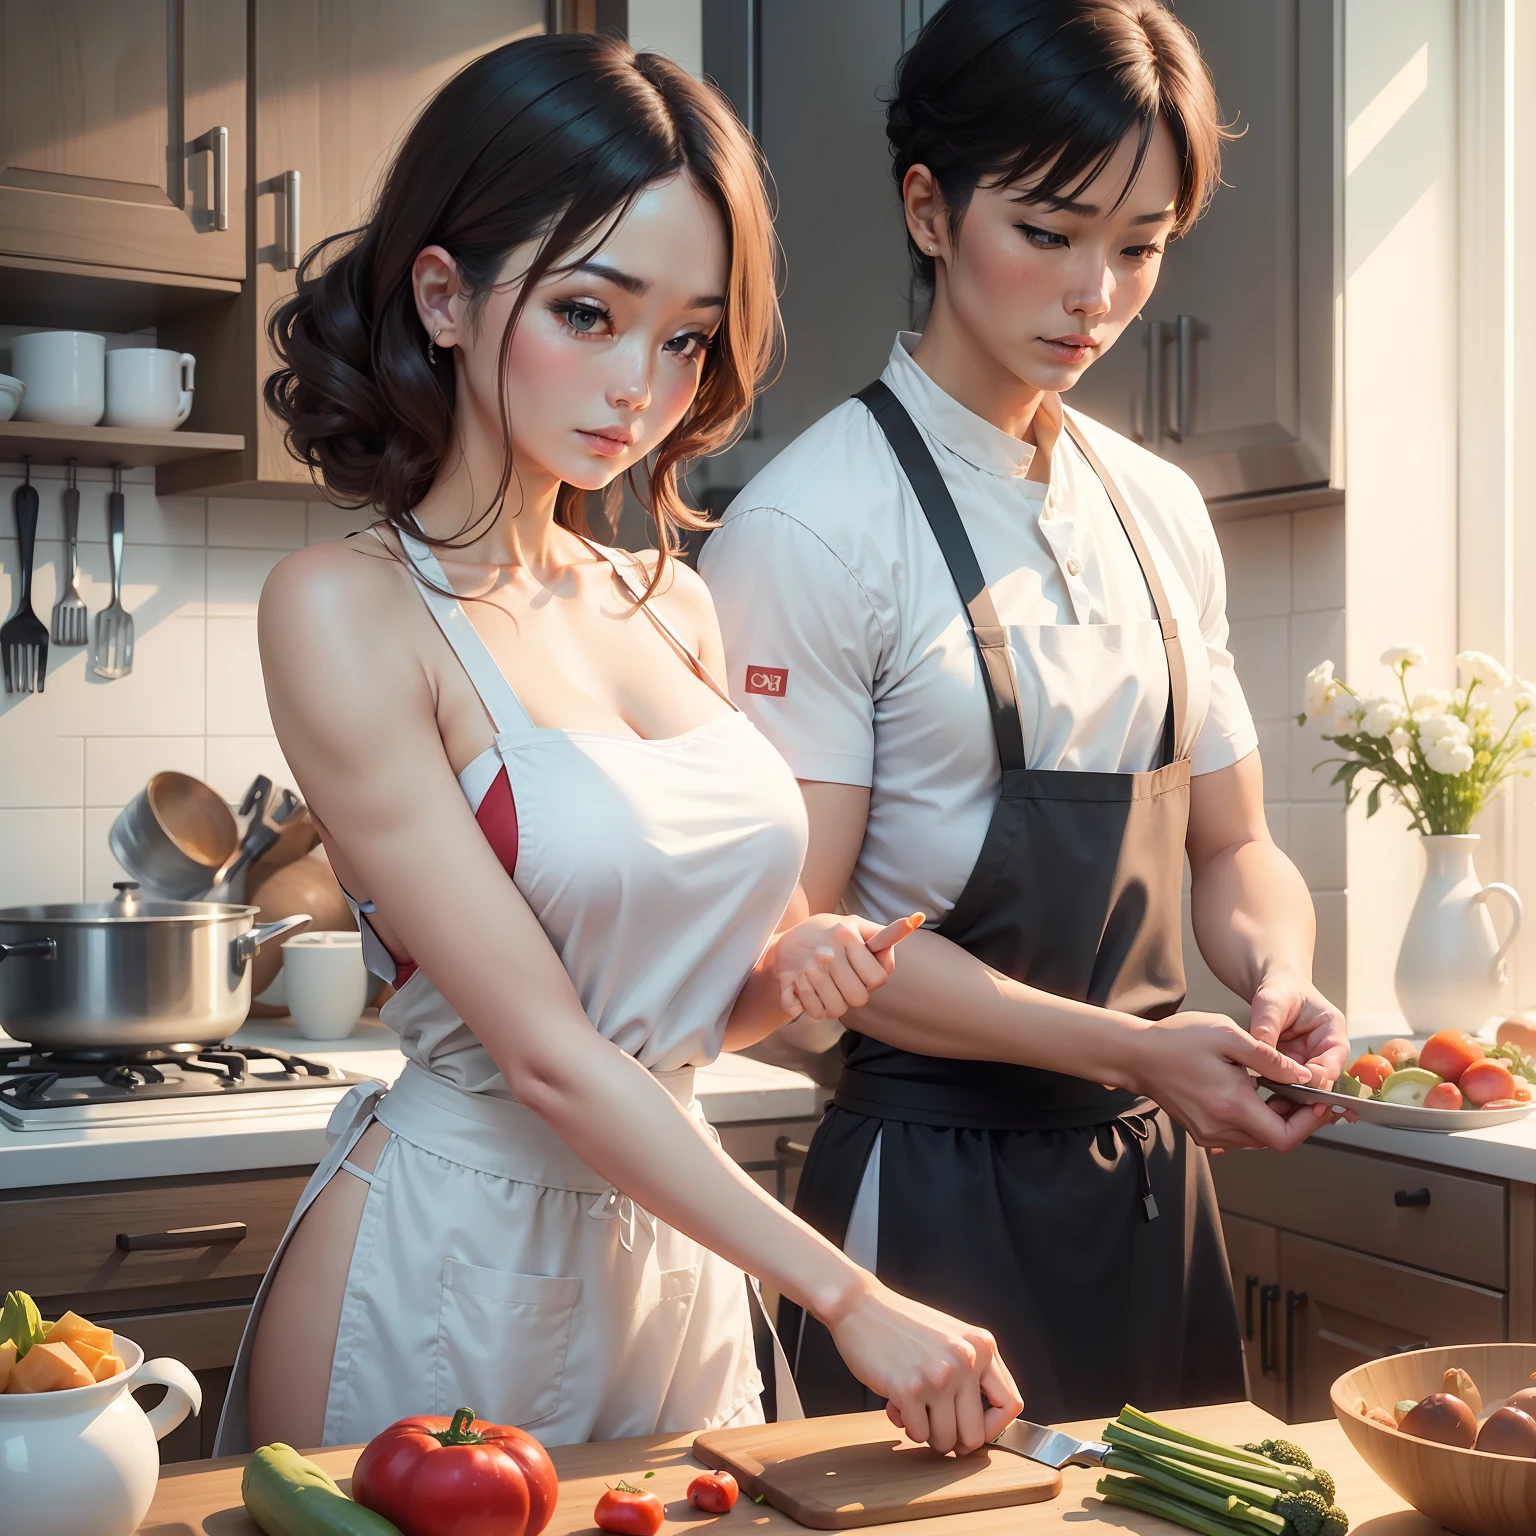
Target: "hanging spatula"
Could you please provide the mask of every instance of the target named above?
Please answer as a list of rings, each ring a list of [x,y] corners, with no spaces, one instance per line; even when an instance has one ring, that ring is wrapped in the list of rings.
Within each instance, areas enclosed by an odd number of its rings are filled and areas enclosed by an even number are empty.
[[[111,681],[130,674],[133,665],[134,627],[132,616],[123,608],[121,597],[123,547],[125,526],[125,510],[120,466],[114,466],[113,490],[108,497],[108,518],[113,586],[112,603],[96,616],[92,669],[98,675]]]

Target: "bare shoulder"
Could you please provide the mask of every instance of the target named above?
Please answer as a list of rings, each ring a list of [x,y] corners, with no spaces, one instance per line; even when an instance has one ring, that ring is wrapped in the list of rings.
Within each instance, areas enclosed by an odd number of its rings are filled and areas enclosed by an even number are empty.
[[[702,577],[680,558],[672,557],[666,561],[660,584],[652,600],[673,627],[693,638],[701,640],[719,631],[712,595]],[[641,567],[648,582],[654,577],[660,562],[659,552],[653,550],[630,552]]]
[[[408,577],[397,557],[373,538],[310,545],[286,555],[269,574],[260,599],[259,616],[263,628],[292,626],[303,632],[340,625],[360,624],[372,630],[408,591]]]

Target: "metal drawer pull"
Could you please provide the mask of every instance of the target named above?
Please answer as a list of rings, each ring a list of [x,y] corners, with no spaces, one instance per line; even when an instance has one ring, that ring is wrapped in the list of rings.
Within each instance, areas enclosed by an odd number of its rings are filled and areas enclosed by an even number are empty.
[[[1280,1288],[1278,1284],[1268,1284],[1263,1286],[1260,1292],[1261,1307],[1260,1311],[1261,1375],[1275,1374],[1278,1368],[1276,1349],[1275,1309],[1280,1299]]]
[[[257,188],[258,193],[273,195],[281,200],[282,206],[276,229],[273,256],[273,268],[278,271],[297,270],[302,258],[301,215],[301,178],[299,170],[289,170],[260,183]]]
[[[1431,1203],[1431,1192],[1427,1187],[1415,1191],[1397,1190],[1394,1195],[1394,1203],[1398,1208],[1415,1207],[1428,1207]]]
[[[1245,1319],[1245,1337],[1251,1340],[1254,1336],[1255,1331],[1254,1314],[1254,1295],[1260,1284],[1260,1276],[1250,1274],[1245,1277],[1245,1301],[1244,1305]]]
[[[809,1149],[807,1145],[796,1142],[787,1136],[779,1136],[775,1142],[775,1151],[778,1156],[792,1162],[803,1162],[808,1155]]]
[[[1189,434],[1192,361],[1195,319],[1192,315],[1182,314],[1177,317],[1175,338],[1176,350],[1176,380],[1174,422],[1167,435],[1177,442],[1183,442]]]
[[[211,229],[225,232],[229,227],[228,157],[228,129],[224,126],[216,126],[192,141],[189,147],[192,154],[208,151],[213,161]]]
[[[138,1234],[118,1233],[115,1240],[116,1246],[122,1252],[195,1249],[222,1244],[236,1244],[248,1236],[248,1225],[238,1221],[211,1225]]]
[[[1163,360],[1166,327],[1163,321],[1150,320],[1146,322],[1147,367],[1146,386],[1147,399],[1145,428],[1140,440],[1143,444],[1155,448],[1164,433],[1164,410],[1162,396]]]

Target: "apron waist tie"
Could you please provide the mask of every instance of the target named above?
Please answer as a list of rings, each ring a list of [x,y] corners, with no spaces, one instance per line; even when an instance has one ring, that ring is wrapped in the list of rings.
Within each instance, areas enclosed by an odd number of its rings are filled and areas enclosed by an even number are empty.
[[[1156,1134],[1155,1111],[1148,1113],[1127,1113],[1117,1116],[1110,1123],[1121,1136],[1128,1149],[1133,1146],[1139,1157],[1140,1169],[1141,1197],[1144,1209],[1144,1219],[1148,1223],[1158,1219],[1159,1211],[1152,1187],[1149,1156],[1149,1145]]]
[[[619,1242],[626,1252],[634,1253],[636,1227],[643,1224],[648,1237],[654,1239],[655,1217],[637,1205],[632,1198],[612,1185],[592,1201],[586,1213],[593,1219],[619,1221]]]

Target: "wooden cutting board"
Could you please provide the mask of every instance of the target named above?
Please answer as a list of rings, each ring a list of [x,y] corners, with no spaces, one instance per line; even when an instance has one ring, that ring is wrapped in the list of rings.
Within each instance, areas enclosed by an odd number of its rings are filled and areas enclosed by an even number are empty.
[[[880,1411],[703,1432],[694,1441],[694,1456],[709,1467],[731,1471],[747,1497],[763,1496],[767,1502],[807,1528],[839,1530],[1045,1501],[1060,1494],[1061,1473],[1002,1450],[986,1449],[962,1458],[941,1456],[906,1439]]]

